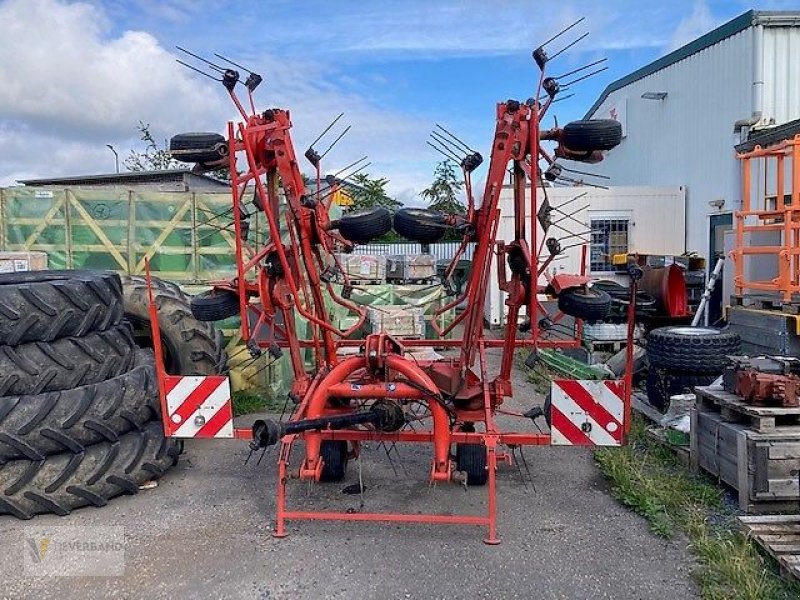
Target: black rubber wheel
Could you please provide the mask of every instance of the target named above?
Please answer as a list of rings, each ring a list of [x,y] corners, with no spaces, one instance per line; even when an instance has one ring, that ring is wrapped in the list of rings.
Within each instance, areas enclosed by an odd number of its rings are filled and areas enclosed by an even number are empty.
[[[36,395],[0,397],[0,464],[15,459],[42,460],[48,455],[66,451],[83,452],[87,446],[103,441],[118,442],[119,435],[159,417],[159,398],[152,353],[146,350],[137,350],[134,369],[102,382],[59,392],[50,392]]]
[[[488,478],[486,446],[481,444],[460,443],[456,445],[456,467],[458,471],[466,473],[466,484],[472,486],[484,486]]]
[[[228,290],[211,290],[191,297],[190,303],[192,315],[200,321],[217,321],[222,320],[239,315],[239,298],[237,294]]]
[[[338,222],[338,228],[342,237],[353,242],[362,244],[367,243],[376,238],[383,236],[391,230],[392,225],[391,214],[384,206],[344,213]]]
[[[320,482],[340,482],[345,476],[348,459],[348,446],[347,441],[325,440],[321,442],[320,455],[323,461],[323,465],[320,477]]]
[[[543,405],[543,409],[545,420],[549,429],[552,427],[551,422],[552,400],[552,396],[551,392],[548,392],[545,398]]]
[[[21,519],[31,519],[35,514],[52,513],[63,516],[68,514],[74,509],[89,505],[105,506],[110,498],[123,494],[136,494],[144,482],[160,478],[176,462],[179,454],[179,443],[165,438],[160,421],[152,421],[141,429],[129,432],[121,436],[117,442],[101,442],[87,447],[85,452],[55,454],[41,461],[18,460],[9,462],[0,467],[0,514],[9,514]]]
[[[599,289],[582,287],[573,289],[566,290],[558,295],[558,307],[561,312],[570,316],[581,319],[590,323],[602,320],[609,314],[611,303],[611,296],[606,292]]]
[[[217,133],[195,132],[176,134],[171,138],[169,148],[170,153],[173,158],[182,162],[197,163],[216,162],[228,155],[228,144],[225,137]]]
[[[154,298],[158,311],[165,367],[167,373],[181,375],[203,375],[227,373],[227,356],[222,334],[213,324],[196,319],[192,314],[189,298],[176,284],[152,277]],[[150,325],[148,289],[144,278],[133,276],[123,277],[124,306],[125,316],[133,325],[136,343],[141,347],[152,348],[152,336]]]
[[[100,382],[127,372],[133,365],[136,347],[130,327],[126,322],[109,330],[93,332],[81,337],[70,337],[60,338],[52,342],[31,342],[14,346],[0,346],[0,396],[38,394],[51,391],[69,390],[79,386]]]
[[[422,243],[435,243],[443,238],[447,229],[445,215],[436,211],[414,208],[404,208],[395,213],[393,221],[393,227],[396,233],[407,239]]]
[[[618,121],[607,119],[598,119],[594,120],[581,120],[570,122],[564,126],[560,142],[569,149],[578,152],[584,151],[588,152],[600,150],[610,150],[619,145],[622,139],[622,126]]]
[[[76,271],[40,271],[0,274],[0,345],[15,345],[26,342],[39,341],[49,341],[68,336],[81,336],[93,331],[105,330],[120,323],[122,316],[122,289],[119,276],[115,272],[105,271],[80,270]]]
[[[717,329],[704,327],[670,326],[652,330],[647,337],[647,353],[650,364],[655,367],[676,372],[707,374],[721,374],[728,364],[727,356],[741,354],[741,345],[739,335],[726,329]]]
[[[695,386],[707,386],[711,384],[717,379],[718,375],[700,375],[693,373],[681,373],[667,371],[650,366],[647,373],[646,384],[646,390],[649,403],[660,411],[665,412],[668,407],[671,396],[687,393],[693,393]]]

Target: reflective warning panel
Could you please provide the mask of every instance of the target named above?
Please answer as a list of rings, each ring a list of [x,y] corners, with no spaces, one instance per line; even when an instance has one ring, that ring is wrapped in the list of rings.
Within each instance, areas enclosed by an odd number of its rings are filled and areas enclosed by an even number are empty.
[[[624,414],[624,381],[564,380],[553,380],[551,390],[551,445],[610,446],[618,446],[622,444]]]
[[[175,376],[167,375],[165,380],[168,414],[166,420],[170,437],[185,438],[230,438],[234,437],[230,383],[227,376]]]

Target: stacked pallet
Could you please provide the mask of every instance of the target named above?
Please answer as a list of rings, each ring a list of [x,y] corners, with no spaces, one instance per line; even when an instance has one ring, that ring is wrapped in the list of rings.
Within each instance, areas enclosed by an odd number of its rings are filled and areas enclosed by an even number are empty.
[[[697,404],[691,415],[691,462],[695,471],[705,471],[737,490],[740,510],[750,513],[764,513],[784,511],[797,511],[800,500],[800,487],[798,483],[798,470],[800,466],[800,407],[769,407],[748,405],[735,395],[714,387],[696,387]]]

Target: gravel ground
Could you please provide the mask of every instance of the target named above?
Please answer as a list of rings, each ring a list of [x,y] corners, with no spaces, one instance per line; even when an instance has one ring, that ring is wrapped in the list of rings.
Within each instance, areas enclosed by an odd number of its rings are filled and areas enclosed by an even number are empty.
[[[503,467],[498,477],[500,546],[483,545],[484,530],[477,527],[290,522],[290,537],[279,541],[270,536],[274,512],[275,450],[268,451],[260,465],[245,462],[247,446],[238,441],[190,442],[180,462],[154,489],[116,500],[103,509],[82,509],[67,517],[40,516],[28,523],[0,516],[0,598],[81,599],[91,596],[109,598],[251,598],[264,599],[341,598],[449,598],[686,599],[698,595],[689,575],[692,564],[684,542],[659,539],[649,532],[645,521],[616,503],[593,463],[589,450],[572,448],[529,448],[525,452],[533,480],[525,483],[516,467]],[[342,494],[342,488],[358,480],[358,467],[351,462],[346,482],[313,486],[294,481],[290,488],[290,504],[339,510],[350,509],[411,511],[481,512],[486,490],[452,485],[427,486],[430,447],[402,446],[395,476],[385,451],[372,444],[363,453],[361,473],[366,489],[363,497]],[[25,578],[22,574],[25,530],[32,526],[113,525],[125,527],[125,577]],[[539,400],[521,372],[515,372],[515,405],[526,408]],[[500,361],[495,351],[489,361],[496,366]]]

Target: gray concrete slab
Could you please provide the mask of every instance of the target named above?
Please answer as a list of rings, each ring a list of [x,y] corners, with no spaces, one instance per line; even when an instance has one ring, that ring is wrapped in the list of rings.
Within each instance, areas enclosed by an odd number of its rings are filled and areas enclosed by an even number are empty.
[[[586,449],[530,448],[525,451],[534,480],[524,485],[516,468],[504,468],[499,476],[499,528],[503,544],[491,547],[480,542],[485,532],[480,527],[325,523],[311,522],[290,523],[290,537],[279,541],[270,536],[274,512],[275,450],[268,451],[261,464],[243,464],[248,451],[242,441],[187,442],[187,451],[178,465],[154,488],[132,497],[118,498],[103,509],[82,509],[67,517],[41,516],[27,523],[0,516],[0,598],[77,598],[248,598],[271,599],[332,598],[448,598],[687,599],[698,594],[688,575],[692,565],[685,542],[660,540],[649,532],[645,521],[616,503]],[[401,446],[402,465],[396,477],[383,449],[371,444],[364,450],[361,472],[366,488],[363,497],[342,494],[342,488],[358,480],[358,468],[351,463],[346,482],[313,486],[298,482],[291,484],[291,504],[338,510],[383,510],[467,513],[483,511],[486,490],[449,485],[427,486],[430,447]],[[126,536],[126,569],[124,577],[36,579],[21,575],[26,526],[68,525],[123,525]],[[517,396],[511,406],[526,407],[539,400],[520,372],[514,375]],[[496,352],[489,360],[497,364]]]

